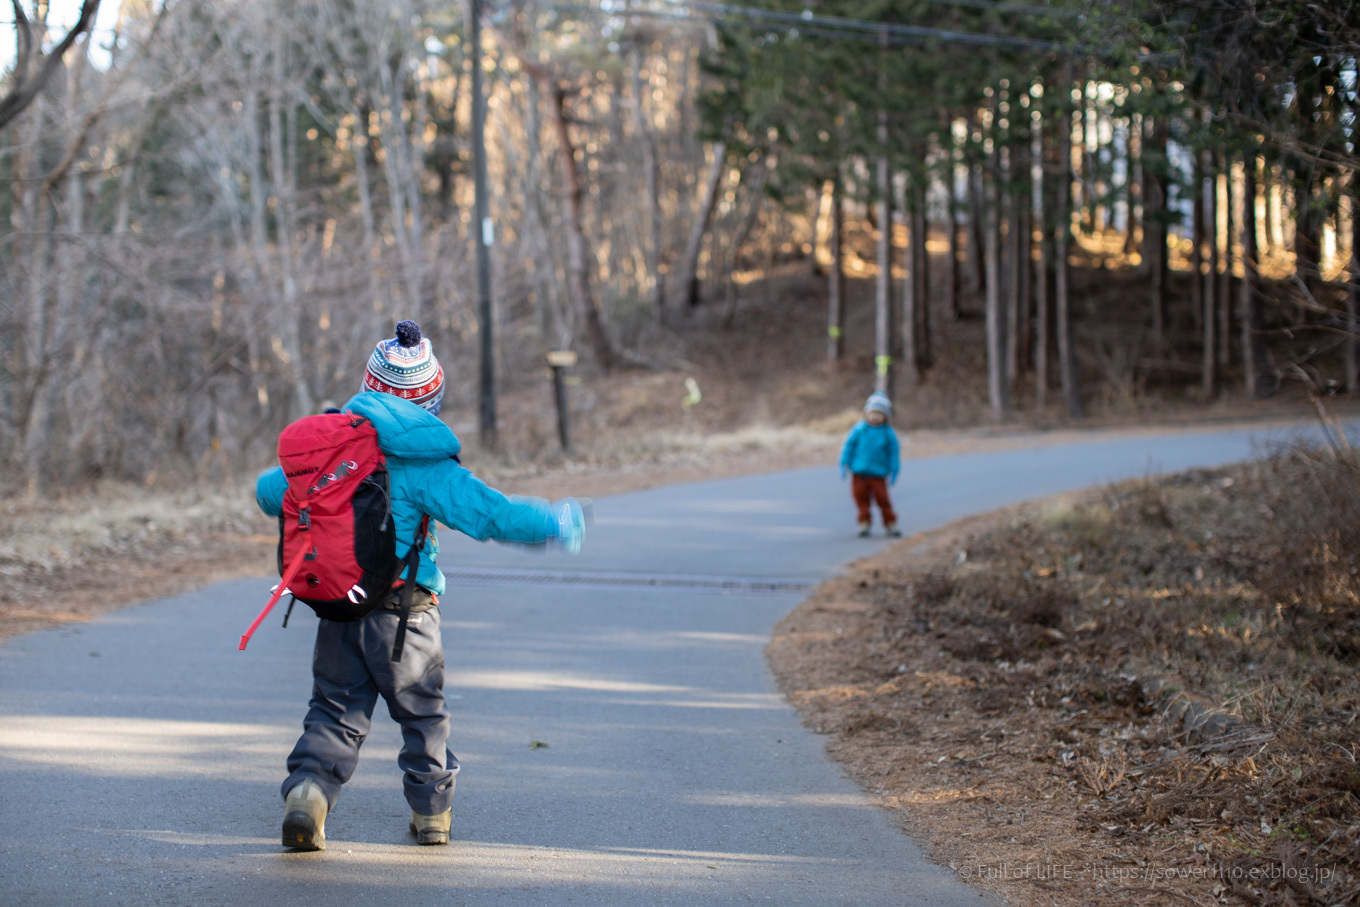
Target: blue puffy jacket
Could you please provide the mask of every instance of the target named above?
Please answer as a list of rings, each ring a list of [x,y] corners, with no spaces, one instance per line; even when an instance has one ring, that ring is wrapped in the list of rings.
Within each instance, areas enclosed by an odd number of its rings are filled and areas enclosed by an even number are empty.
[[[376,429],[379,445],[387,458],[398,555],[408,552],[423,514],[473,538],[539,544],[558,535],[558,524],[549,502],[543,499],[511,497],[489,487],[454,459],[462,448],[458,438],[442,421],[417,405],[392,395],[365,391],[350,399],[342,409],[368,418]],[[256,500],[263,513],[278,517],[287,483],[280,466],[262,472],[256,484]],[[434,562],[439,545],[432,525],[420,559],[416,582],[437,595],[445,593],[445,578]]]
[[[891,426],[886,423],[874,427],[861,419],[850,431],[841,454],[840,465],[842,471],[870,477],[885,477],[894,483],[900,468],[898,439]]]

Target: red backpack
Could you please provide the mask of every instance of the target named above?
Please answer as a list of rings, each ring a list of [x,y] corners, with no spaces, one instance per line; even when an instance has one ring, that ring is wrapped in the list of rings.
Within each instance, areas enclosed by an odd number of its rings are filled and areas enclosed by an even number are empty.
[[[283,593],[310,606],[321,618],[338,621],[358,621],[380,605],[405,567],[413,581],[428,527],[428,515],[422,519],[413,547],[404,559],[397,556],[386,460],[378,445],[376,430],[366,417],[350,413],[331,413],[306,417],[287,426],[278,438],[278,458],[288,483],[282,502],[278,561],[281,579],[270,602],[242,638],[238,648],[244,649],[251,635]],[[401,616],[391,660],[400,661],[414,581],[403,587]]]

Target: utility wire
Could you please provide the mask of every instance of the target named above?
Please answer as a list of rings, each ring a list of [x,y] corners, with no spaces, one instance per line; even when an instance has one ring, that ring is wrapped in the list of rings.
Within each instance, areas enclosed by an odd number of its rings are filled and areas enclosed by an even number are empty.
[[[970,8],[1000,14],[1021,14],[1031,16],[1058,18],[1083,18],[1088,14],[1084,10],[999,2],[995,0],[912,0],[917,3],[963,8]],[[687,6],[718,5],[692,2],[685,0],[657,0],[661,6]],[[629,2],[627,0],[601,0],[601,7],[607,12],[611,6]],[[805,15],[811,12],[811,8],[805,7],[801,14]],[[779,10],[765,10],[773,13]]]
[[[1047,52],[1072,52],[1075,48],[1058,42],[1007,35],[998,35],[867,20],[815,15],[809,9],[798,14],[748,7],[690,0],[682,3],[667,4],[670,9],[637,6],[622,2],[604,4],[598,7],[579,3],[547,3],[542,6],[556,10],[622,17],[637,17],[692,22],[696,20],[745,22],[756,25],[770,25],[796,29],[829,37],[844,37],[862,40],[882,41],[886,37],[891,44],[918,43],[931,40],[977,46],[1006,47]]]
[[[1037,40],[1008,35],[994,35],[902,24],[817,15],[808,10],[798,13],[786,13],[752,7],[702,2],[702,0],[686,0],[684,5],[707,12],[719,18],[733,18],[787,25],[796,27],[800,24],[826,29],[836,29],[869,35],[879,38],[886,34],[891,38],[934,39],[948,42],[986,46],[1001,46],[1050,51],[1065,49],[1056,42]]]

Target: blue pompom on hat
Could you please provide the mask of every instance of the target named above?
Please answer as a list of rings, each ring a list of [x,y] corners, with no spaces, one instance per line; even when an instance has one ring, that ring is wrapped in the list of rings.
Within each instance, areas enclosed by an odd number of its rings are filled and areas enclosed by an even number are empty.
[[[363,381],[363,389],[391,394],[409,400],[436,415],[440,410],[444,388],[444,373],[432,350],[431,342],[423,337],[419,326],[415,321],[405,320],[396,325],[395,337],[378,342],[368,362]]]
[[[880,391],[876,391],[867,398],[864,408],[865,413],[876,411],[881,413],[886,417],[891,417],[891,402],[887,395]]]

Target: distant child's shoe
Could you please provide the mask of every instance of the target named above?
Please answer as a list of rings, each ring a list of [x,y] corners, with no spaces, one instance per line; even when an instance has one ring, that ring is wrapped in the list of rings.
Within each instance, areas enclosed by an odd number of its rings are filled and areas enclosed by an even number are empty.
[[[859,525],[859,529],[858,536],[862,538],[870,535],[871,524],[868,522],[861,522]]]
[[[891,537],[901,537],[901,533],[896,523],[887,525],[886,530],[886,534]]]
[[[412,834],[416,836],[418,843],[422,845],[440,845],[447,844],[449,840],[451,821],[451,808],[439,814],[430,816],[420,814],[413,811],[409,828]]]
[[[328,799],[315,780],[306,779],[289,791],[285,803],[285,814],[282,829],[282,845],[287,848],[304,851],[319,851],[325,849],[324,823],[328,810]]]

